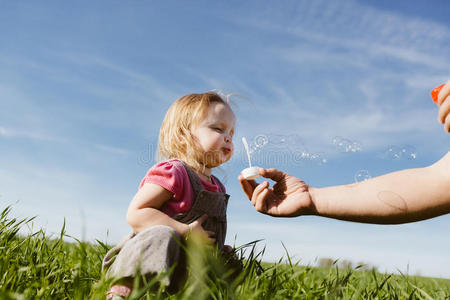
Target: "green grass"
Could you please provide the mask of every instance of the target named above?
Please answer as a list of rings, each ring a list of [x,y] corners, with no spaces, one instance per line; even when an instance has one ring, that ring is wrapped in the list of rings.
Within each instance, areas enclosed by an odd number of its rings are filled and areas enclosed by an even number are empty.
[[[131,299],[313,299],[450,299],[450,280],[401,275],[379,274],[375,270],[367,271],[357,269],[319,268],[300,266],[290,260],[288,255],[287,262],[281,260],[277,263],[262,263],[264,251],[256,252],[254,242],[241,247],[238,253],[242,259],[244,270],[238,278],[230,278],[229,274],[214,254],[195,244],[191,246],[191,259],[190,280],[183,289],[174,295],[167,294],[163,287],[159,287],[155,278],[132,293]],[[0,299],[103,299],[110,282],[103,277],[101,271],[101,261],[109,247],[99,241],[93,244],[73,239],[73,243],[62,240],[66,237],[64,225],[58,236],[49,237],[41,230],[27,236],[19,235],[19,230],[30,223],[33,219],[18,220],[10,217],[11,207],[6,207],[0,215]]]

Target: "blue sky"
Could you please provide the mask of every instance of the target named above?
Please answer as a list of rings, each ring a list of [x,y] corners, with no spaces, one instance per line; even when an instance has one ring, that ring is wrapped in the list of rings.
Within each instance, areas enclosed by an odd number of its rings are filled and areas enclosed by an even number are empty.
[[[281,240],[293,256],[304,264],[314,264],[317,257],[329,257],[369,263],[384,271],[398,271],[450,278],[450,215],[399,227],[357,224],[315,217],[276,219],[255,212],[241,191],[236,177],[247,164],[241,141],[243,135],[250,140],[263,134],[270,142],[253,155],[254,162],[263,167],[275,167],[288,171],[316,187],[352,183],[359,171],[367,171],[372,177],[396,170],[426,166],[436,161],[450,150],[450,139],[437,121],[437,107],[430,101],[429,90],[450,79],[450,26],[448,1],[265,1],[195,1],[178,3],[174,1],[119,1],[75,2],[48,1],[44,3],[2,2],[0,6],[0,198],[2,205],[13,204],[15,216],[38,216],[34,229],[44,226],[49,234],[59,231],[66,217],[68,232],[74,236],[116,242],[130,230],[125,221],[125,212],[142,178],[153,163],[159,126],[170,104],[184,94],[215,89],[240,95],[232,97],[238,121],[235,141],[236,155],[216,173],[225,180],[230,195],[228,243],[241,243],[264,238],[266,260],[278,260],[284,253]],[[332,142],[336,136],[361,144],[361,152],[340,152]],[[384,155],[389,148],[412,151],[417,158],[394,158]]]

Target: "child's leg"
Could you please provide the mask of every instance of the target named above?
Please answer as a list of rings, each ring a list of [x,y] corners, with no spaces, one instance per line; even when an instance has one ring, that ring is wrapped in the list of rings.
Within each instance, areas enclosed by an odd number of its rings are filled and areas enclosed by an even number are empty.
[[[180,244],[182,240],[176,232],[171,227],[165,226],[153,226],[141,232],[125,243],[120,251],[114,259],[114,262],[108,270],[107,276],[118,278],[129,278],[124,281],[117,282],[132,288],[134,282],[133,278],[137,276],[143,275],[148,278],[150,278],[162,272],[166,272],[174,268],[173,272],[164,280],[161,283],[168,286],[168,289],[173,289],[174,286],[179,287],[184,283],[185,276],[184,275],[185,271],[184,252]],[[144,284],[140,282],[139,285]]]

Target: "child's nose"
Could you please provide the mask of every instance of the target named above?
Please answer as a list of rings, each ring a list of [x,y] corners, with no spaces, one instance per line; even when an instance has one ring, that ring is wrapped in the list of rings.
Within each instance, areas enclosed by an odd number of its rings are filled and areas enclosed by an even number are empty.
[[[232,141],[232,136],[229,134],[227,134],[225,138],[225,142],[227,142],[227,143]]]

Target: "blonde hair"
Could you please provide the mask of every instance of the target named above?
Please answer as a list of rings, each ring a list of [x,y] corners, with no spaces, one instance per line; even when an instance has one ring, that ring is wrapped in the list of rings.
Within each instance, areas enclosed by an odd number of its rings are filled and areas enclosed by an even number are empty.
[[[182,97],[173,103],[167,112],[161,126],[159,135],[158,148],[159,160],[163,160],[175,158],[180,159],[197,171],[203,172],[206,166],[202,162],[203,151],[196,142],[196,140],[191,131],[205,116],[211,103],[217,102],[222,103],[230,107],[227,101],[214,92],[207,92],[200,94],[189,94]]]

